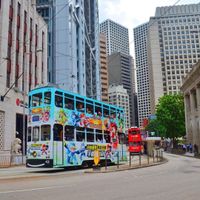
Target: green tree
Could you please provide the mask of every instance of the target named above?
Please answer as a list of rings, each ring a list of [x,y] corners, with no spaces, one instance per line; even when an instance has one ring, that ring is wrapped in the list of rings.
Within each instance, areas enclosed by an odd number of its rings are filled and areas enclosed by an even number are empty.
[[[184,104],[184,100],[183,95],[179,94],[174,94],[176,95],[165,95],[160,98],[158,103],[156,106],[156,113],[158,124],[162,130],[162,132],[163,136],[168,137],[174,139],[185,135],[185,121]]]
[[[165,136],[166,131],[164,125],[163,127],[162,122],[161,124],[157,118],[152,120],[151,120],[145,129],[146,130],[150,132],[155,132],[156,134],[156,136],[165,137],[166,135]]]

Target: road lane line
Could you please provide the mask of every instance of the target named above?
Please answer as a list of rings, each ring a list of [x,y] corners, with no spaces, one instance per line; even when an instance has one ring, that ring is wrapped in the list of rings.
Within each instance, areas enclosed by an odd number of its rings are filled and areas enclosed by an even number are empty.
[[[60,186],[56,186],[44,187],[39,188],[27,189],[12,190],[4,191],[0,191],[0,194],[5,194],[14,193],[19,192],[17,193],[22,192],[36,191],[39,190],[47,190],[52,189],[65,188],[66,186],[67,185],[63,186],[64,185]]]

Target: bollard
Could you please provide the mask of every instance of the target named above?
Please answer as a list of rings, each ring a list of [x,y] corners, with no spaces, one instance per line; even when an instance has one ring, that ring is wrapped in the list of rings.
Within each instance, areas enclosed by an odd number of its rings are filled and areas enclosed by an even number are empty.
[[[141,151],[139,154],[139,166],[141,166]]]
[[[107,170],[107,155],[105,155],[105,170]]]
[[[153,164],[155,160],[154,159],[154,150],[152,151],[153,159]]]
[[[156,150],[156,151],[157,163],[158,161],[158,150]]]
[[[163,150],[161,150],[161,159],[163,162]]]
[[[129,153],[129,167],[131,167],[131,153]]]
[[[119,152],[117,152],[117,167],[119,170]]]
[[[147,160],[149,166],[149,154],[147,152]]]

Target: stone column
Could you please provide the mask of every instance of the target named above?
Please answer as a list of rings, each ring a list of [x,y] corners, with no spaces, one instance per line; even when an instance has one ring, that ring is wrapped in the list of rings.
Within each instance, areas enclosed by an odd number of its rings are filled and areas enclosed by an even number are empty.
[[[200,116],[200,85],[197,85],[196,92],[197,104],[198,116]]]

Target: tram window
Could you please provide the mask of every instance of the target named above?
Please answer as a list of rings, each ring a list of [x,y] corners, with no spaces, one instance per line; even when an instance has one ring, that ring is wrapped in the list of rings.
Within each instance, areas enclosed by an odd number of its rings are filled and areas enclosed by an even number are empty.
[[[83,112],[84,112],[84,100],[79,98],[77,98],[76,103],[76,110]]]
[[[28,108],[29,107],[31,107],[31,96],[29,96]]]
[[[42,104],[42,93],[37,93],[39,94],[33,94],[32,99],[32,107],[35,107],[43,105]]]
[[[41,128],[41,139],[42,141],[46,141],[50,140],[51,128],[51,126],[49,125],[42,125]]]
[[[65,126],[65,130],[64,134],[66,142],[67,141],[73,141],[74,139],[74,127],[72,126]]]
[[[76,130],[76,141],[85,141],[85,128],[79,127],[77,127]]]
[[[87,138],[87,142],[94,142],[94,133],[93,129],[86,129]]]
[[[86,112],[89,114],[94,114],[93,103],[90,101],[86,101]]]
[[[110,114],[111,118],[114,119],[116,118],[116,111],[113,109],[111,109]]]
[[[51,104],[51,92],[45,92],[44,95],[44,104]]]
[[[102,116],[102,113],[101,104],[99,104],[95,103],[95,112],[98,116]]]
[[[36,141],[34,142],[39,141],[39,127],[33,127],[33,141]]]
[[[28,142],[32,141],[31,140],[31,127],[28,127]]]
[[[62,109],[63,105],[63,97],[61,92],[56,92],[55,95],[55,104],[57,107],[61,107]]]
[[[64,98],[65,108],[72,110],[74,110],[74,96],[67,94],[65,94],[65,100]]]
[[[141,142],[129,142],[129,145],[132,146],[140,146],[141,144]]]
[[[110,135],[109,131],[104,131],[104,136],[106,143],[110,143]]]
[[[131,130],[130,129],[129,134],[133,135],[140,134],[140,131],[136,130]]]
[[[103,138],[102,131],[100,130],[96,130],[96,142],[101,142],[102,143],[103,142]]]
[[[54,141],[62,141],[63,139],[63,126],[59,124],[55,124],[53,130],[54,137]]]
[[[103,112],[103,116],[105,117],[109,117],[109,107],[105,106],[104,105]]]

